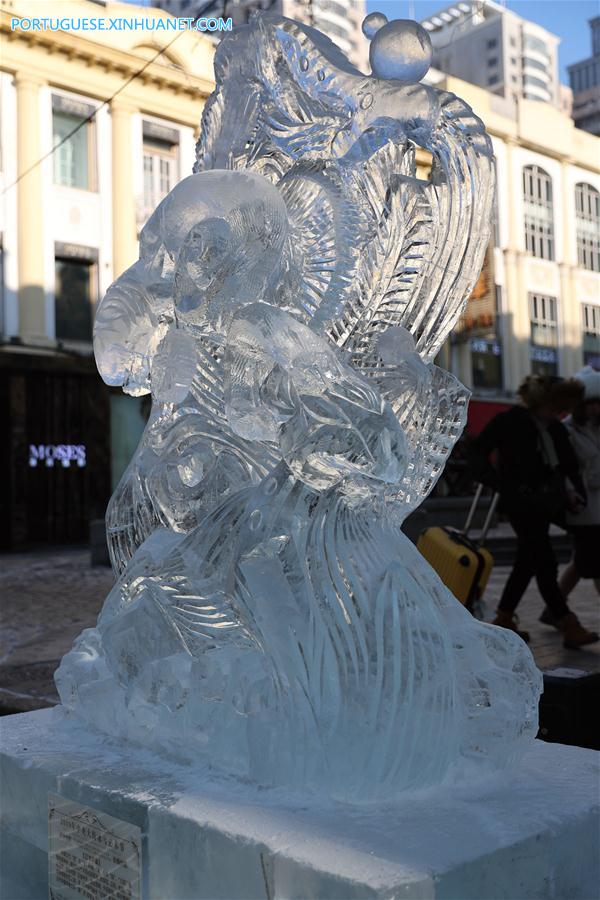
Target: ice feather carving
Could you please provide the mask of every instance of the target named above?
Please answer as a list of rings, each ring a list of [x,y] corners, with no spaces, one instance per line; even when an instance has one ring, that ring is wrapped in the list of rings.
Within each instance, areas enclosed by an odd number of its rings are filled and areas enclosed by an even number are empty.
[[[344,304],[341,317],[329,325],[330,333],[337,344],[351,352],[356,362],[372,349],[375,336],[390,327],[405,325],[406,311],[427,260],[426,255],[433,242],[431,214],[423,184],[413,177],[401,174],[403,168],[411,169],[410,164],[405,165],[405,149],[388,145],[368,160],[360,173],[356,174],[357,191],[368,211],[368,238],[362,243],[351,295]]]
[[[318,326],[326,322],[335,342],[368,352],[372,336],[391,324],[405,326],[415,337],[418,350],[426,361],[434,358],[459,316],[478,275],[489,238],[494,176],[492,145],[483,125],[468,106],[453,95],[422,87],[434,113],[430,122],[409,113],[419,97],[414,88],[383,92],[380,100],[361,74],[339,60],[339,54],[323,36],[277,16],[264,15],[255,29],[240,30],[236,55],[233,43],[217,54],[218,87],[206,109],[195,171],[218,167],[255,168],[278,181],[302,154],[303,160],[339,159],[348,205],[355,199],[353,244],[364,240],[364,201],[371,220],[369,238],[353,265],[344,261],[348,279],[359,283],[338,292],[336,308],[326,303],[315,314]],[[256,70],[242,91],[248,99],[254,95],[261,114],[250,118],[224,117],[222,111],[229,98],[227,87],[242,58],[240,52],[245,43],[262,48],[252,56]],[[432,153],[433,167],[429,183],[415,179],[414,149],[417,145]],[[234,156],[221,154],[229,146],[241,148]],[[409,112],[403,117],[403,100]],[[338,242],[336,252],[348,243]]]

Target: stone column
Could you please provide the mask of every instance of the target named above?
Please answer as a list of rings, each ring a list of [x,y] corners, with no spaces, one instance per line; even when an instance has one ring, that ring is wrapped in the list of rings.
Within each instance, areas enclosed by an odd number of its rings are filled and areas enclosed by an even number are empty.
[[[559,262],[561,293],[559,302],[560,374],[567,376],[574,374],[583,364],[583,349],[582,345],[583,335],[581,305],[581,300],[577,295],[575,280],[575,271],[578,264],[576,234],[576,226],[574,184],[569,183],[569,166],[573,164],[569,157],[561,161],[561,200],[563,235],[562,247],[557,247],[557,258]]]
[[[15,77],[17,104],[17,210],[19,335],[24,339],[44,339],[46,335],[43,218],[43,191],[41,134],[40,87],[44,84],[43,80],[25,72],[18,72]]]
[[[525,360],[525,354],[529,355],[529,343],[527,327],[523,322],[523,308],[527,309],[527,298],[524,293],[522,283],[521,260],[520,255],[513,250],[507,249],[504,253],[505,285],[506,300],[504,308],[505,326],[503,333],[503,351],[504,379],[505,389],[511,393],[515,391],[522,378],[528,372],[528,366]]]
[[[581,308],[581,302],[576,293],[574,282],[574,270],[572,266],[566,263],[562,263],[558,266],[560,271],[559,332],[560,341],[559,348],[559,374],[566,376],[572,375],[583,366],[583,328]]]
[[[529,370],[529,317],[528,300],[523,284],[522,262],[523,258],[523,223],[518,215],[522,205],[514,201],[522,190],[522,184],[514,152],[517,145],[514,139],[508,138],[506,142],[506,171],[507,175],[506,196],[508,200],[508,228],[507,247],[504,252],[505,281],[503,347],[504,387],[510,392],[514,392],[522,378]]]
[[[113,278],[116,278],[137,259],[137,246],[136,213],[134,192],[133,165],[132,115],[135,111],[134,106],[117,96],[110,105],[112,128],[112,196],[113,228]]]

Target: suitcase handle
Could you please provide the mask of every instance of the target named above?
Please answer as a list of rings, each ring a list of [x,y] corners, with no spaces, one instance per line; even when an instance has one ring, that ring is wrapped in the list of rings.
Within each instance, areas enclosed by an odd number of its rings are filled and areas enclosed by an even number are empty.
[[[483,490],[483,484],[479,483],[477,486],[475,495],[468,513],[464,528],[463,529],[463,534],[467,536],[472,524],[473,518]]]
[[[483,489],[483,483],[478,483],[475,495],[468,513],[464,528],[462,533],[466,537],[470,531],[475,513],[480,500]],[[484,541],[490,526],[499,498],[499,493],[495,493],[492,498],[485,520],[480,538],[480,542]]]
[[[485,521],[483,527],[480,538],[480,542],[483,543],[486,537],[494,515],[500,496],[497,491],[493,496],[491,501]]]

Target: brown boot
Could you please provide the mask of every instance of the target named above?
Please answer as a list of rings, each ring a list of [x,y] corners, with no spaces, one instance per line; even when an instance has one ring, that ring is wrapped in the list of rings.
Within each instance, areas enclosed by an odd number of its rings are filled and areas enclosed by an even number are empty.
[[[518,629],[518,620],[516,615],[500,610],[497,610],[496,618],[492,624],[515,632],[525,643],[529,643],[530,639],[529,633]]]
[[[560,624],[564,633],[564,646],[567,648],[578,648],[593,643],[598,642],[600,638],[597,633],[589,631],[582,626],[574,612],[570,612],[560,620]]]

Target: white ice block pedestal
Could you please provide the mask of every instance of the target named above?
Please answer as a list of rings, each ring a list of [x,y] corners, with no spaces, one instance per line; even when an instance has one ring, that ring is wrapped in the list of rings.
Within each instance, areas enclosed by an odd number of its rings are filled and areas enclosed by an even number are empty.
[[[198,900],[222,898],[265,898],[269,900],[395,898],[454,898],[458,900],[526,900],[530,898],[593,899],[600,879],[598,855],[598,752],[535,741],[518,769],[460,789],[447,787],[406,795],[405,802],[391,809],[352,809],[339,805],[311,805],[278,792],[217,779],[135,747],[111,741],[86,729],[58,708],[4,718],[1,723],[2,821],[0,840],[2,881],[0,895],[7,900],[48,897],[48,794],[57,794],[139,827],[142,832],[143,897],[158,900]]]

